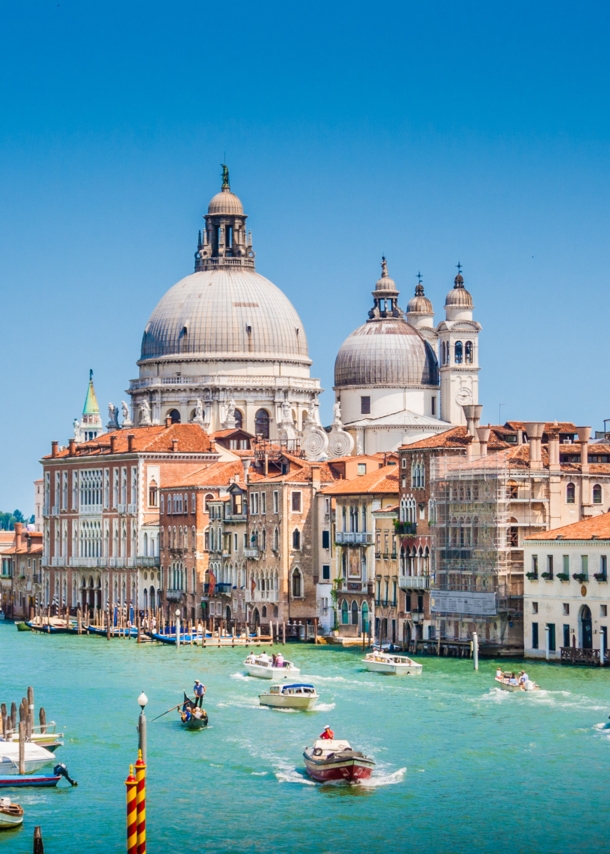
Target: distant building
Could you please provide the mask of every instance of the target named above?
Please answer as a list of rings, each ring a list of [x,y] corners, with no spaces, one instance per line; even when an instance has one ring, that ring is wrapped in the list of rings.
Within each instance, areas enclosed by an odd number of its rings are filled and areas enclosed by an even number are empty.
[[[452,425],[465,425],[463,405],[478,405],[478,337],[481,327],[473,318],[473,302],[460,271],[445,302],[445,319],[434,329],[433,308],[420,282],[405,314],[398,306],[399,292],[393,279],[389,277],[385,257],[382,261],[382,274],[373,292],[374,304],[365,323],[348,336],[340,348],[335,363],[335,394],[344,428],[352,435],[356,454],[395,450],[401,445],[427,438],[448,429]]]
[[[610,557],[610,512],[527,537],[523,542],[525,567],[524,600],[524,644],[526,657],[555,659],[578,664],[599,664],[602,652],[604,661],[608,664],[608,606],[610,602],[608,587],[608,561]]]
[[[42,533],[29,531],[23,523],[15,523],[14,532],[11,532],[12,543],[8,547],[1,550],[2,574],[0,578],[0,588],[2,599],[2,609],[5,615],[12,619],[30,619],[41,602],[42,584]]]

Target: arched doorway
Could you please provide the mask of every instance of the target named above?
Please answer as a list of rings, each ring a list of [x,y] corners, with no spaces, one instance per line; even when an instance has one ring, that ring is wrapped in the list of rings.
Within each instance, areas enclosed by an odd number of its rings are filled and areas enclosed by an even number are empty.
[[[357,600],[353,600],[351,607],[351,621],[352,625],[358,625],[358,616],[359,618],[358,609],[358,605],[356,601]]]
[[[259,608],[255,608],[252,615],[252,620],[255,628],[258,628],[260,624],[260,615],[258,609]]]
[[[156,605],[155,600],[155,588],[151,584],[150,589],[150,606],[151,610],[155,610]]]
[[[363,602],[361,611],[362,625],[362,632],[366,635],[369,631],[369,610],[367,602]]]
[[[177,409],[173,409],[168,412],[168,416],[170,417],[172,423],[177,423],[177,424],[181,423],[181,418],[180,413]]]
[[[227,605],[226,608],[226,620],[228,624],[231,620],[231,610],[230,606]]]
[[[592,624],[592,620],[590,608],[586,605],[583,605],[580,610],[580,619],[581,649],[593,649]]]
[[[341,606],[341,622],[344,626],[349,623],[349,610],[347,601],[343,599]]]

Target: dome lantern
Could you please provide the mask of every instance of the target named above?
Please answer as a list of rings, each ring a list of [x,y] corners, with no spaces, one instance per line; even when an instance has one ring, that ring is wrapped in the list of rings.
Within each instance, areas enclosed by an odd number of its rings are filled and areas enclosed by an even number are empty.
[[[424,327],[433,327],[434,313],[432,303],[425,295],[421,273],[417,273],[418,283],[415,288],[415,296],[408,302],[406,317],[408,322],[417,328]]]
[[[211,199],[205,219],[206,223],[205,230],[199,232],[197,251],[195,255],[195,272],[226,268],[245,268],[254,269],[255,254],[252,247],[252,235],[246,231],[246,216],[240,199],[230,190],[229,171],[227,165],[222,163],[222,181],[221,190]]]
[[[374,300],[374,306],[369,312],[369,320],[375,320],[390,317],[401,317],[401,312],[397,302],[399,294],[394,281],[388,274],[387,263],[385,256],[382,256],[381,266],[382,268],[382,276],[376,283],[375,289],[372,293]]]
[[[468,319],[472,319],[472,311],[474,306],[471,294],[465,288],[464,283],[464,279],[461,273],[462,265],[458,262],[457,268],[458,272],[454,280],[454,287],[447,295],[445,303],[446,314],[447,320]]]

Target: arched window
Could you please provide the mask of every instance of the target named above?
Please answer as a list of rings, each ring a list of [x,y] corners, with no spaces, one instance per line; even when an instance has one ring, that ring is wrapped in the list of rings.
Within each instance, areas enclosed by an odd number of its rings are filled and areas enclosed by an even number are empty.
[[[349,622],[349,609],[347,601],[343,600],[341,607],[341,621],[343,625],[347,625]]]
[[[454,349],[455,357],[455,364],[461,364],[463,360],[463,346],[461,341],[457,341],[455,344],[455,351]]]
[[[359,615],[358,610],[358,605],[355,599],[351,606],[351,619],[352,625],[358,625],[358,619]]]
[[[341,555],[341,560],[342,576],[345,580],[347,577],[347,554],[344,548]]]
[[[267,608],[266,606],[262,606],[261,612],[262,618],[266,618],[267,616]]]
[[[362,632],[366,634],[369,630],[369,618],[368,620],[369,610],[368,605],[365,600],[362,604],[361,614],[362,618]]]
[[[177,409],[173,409],[168,412],[168,416],[170,417],[172,423],[181,423],[181,418],[180,413]]]
[[[473,342],[468,340],[465,344],[465,364],[473,364]]]
[[[575,503],[575,483],[568,483],[566,489],[566,503],[571,504]]]
[[[264,439],[269,439],[269,420],[270,422],[269,413],[264,409],[259,409],[255,415],[255,431],[256,435],[260,436]]]
[[[238,429],[242,429],[243,427],[243,414],[239,409],[235,409],[234,412],[234,416],[236,424],[236,428]]]
[[[273,538],[273,550],[278,552],[279,548],[279,530],[277,527],[274,529]]]
[[[297,567],[292,574],[292,594],[293,598],[302,598],[302,576],[300,571]]]
[[[600,484],[595,484],[593,487],[593,504],[602,504],[602,488]]]
[[[294,529],[292,537],[292,545],[293,549],[298,550],[300,549],[300,545],[301,541],[300,532],[298,529]]]

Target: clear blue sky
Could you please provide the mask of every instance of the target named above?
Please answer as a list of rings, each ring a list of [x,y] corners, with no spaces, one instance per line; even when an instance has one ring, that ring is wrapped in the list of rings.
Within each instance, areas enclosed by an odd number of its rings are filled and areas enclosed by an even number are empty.
[[[610,5],[599,2],[358,2],[199,2],[24,0],[3,4],[0,37],[0,273],[1,277],[0,510],[33,510],[32,482],[53,438],[65,443],[83,403],[90,366],[105,420],[108,400],[119,403],[135,371],[143,328],[160,295],[192,269],[196,235],[209,199],[219,188],[219,166],[226,152],[233,187],[250,214],[259,271],[280,286],[295,303],[308,333],[313,369],[325,388],[323,415],[330,419],[334,355],[344,338],[365,320],[383,252],[406,304],[419,271],[439,316],[459,259],[481,323],[481,395],[485,419],[510,418],[570,419],[599,429],[610,414],[606,364],[610,294],[610,152],[609,67]]]

